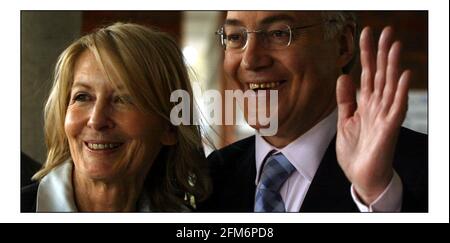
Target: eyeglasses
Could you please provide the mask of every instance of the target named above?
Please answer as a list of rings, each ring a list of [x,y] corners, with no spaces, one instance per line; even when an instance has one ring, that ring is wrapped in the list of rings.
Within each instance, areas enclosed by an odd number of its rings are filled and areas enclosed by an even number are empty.
[[[294,31],[313,27],[321,25],[322,23],[308,25],[304,26],[296,27],[291,27],[285,24],[280,23],[278,24],[274,24],[267,28],[253,31],[249,31],[244,27],[240,26],[228,25],[221,27],[216,33],[220,39],[220,43],[225,50],[241,50],[245,49],[248,43],[248,35],[252,33],[257,34],[261,37],[262,42],[265,48],[272,50],[282,49],[289,46],[293,40],[293,35]]]

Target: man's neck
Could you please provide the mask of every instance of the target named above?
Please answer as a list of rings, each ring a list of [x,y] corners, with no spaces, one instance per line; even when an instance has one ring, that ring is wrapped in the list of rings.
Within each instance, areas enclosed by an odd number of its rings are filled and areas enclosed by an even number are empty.
[[[317,119],[310,124],[305,126],[290,127],[288,128],[284,127],[280,127],[279,131],[278,132],[275,136],[265,136],[263,137],[268,143],[277,148],[280,149],[286,146],[307,132],[332,113],[335,109],[335,107],[330,107],[333,109],[330,109],[325,112]]]

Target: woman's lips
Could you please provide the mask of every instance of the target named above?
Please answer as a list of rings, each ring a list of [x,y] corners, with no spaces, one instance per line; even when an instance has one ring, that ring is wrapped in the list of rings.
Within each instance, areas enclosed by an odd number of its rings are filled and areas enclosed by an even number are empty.
[[[118,148],[123,145],[123,143],[111,142],[84,142],[88,149],[94,151],[109,151],[114,150]]]

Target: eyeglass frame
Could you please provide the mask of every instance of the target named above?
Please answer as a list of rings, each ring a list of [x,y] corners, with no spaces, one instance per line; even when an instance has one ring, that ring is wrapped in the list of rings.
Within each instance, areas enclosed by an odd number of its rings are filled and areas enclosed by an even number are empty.
[[[320,23],[312,24],[303,26],[293,27],[287,24],[284,24],[288,27],[289,33],[289,42],[283,47],[289,47],[292,41],[294,31],[305,29],[321,25],[326,23],[335,22],[337,21],[333,20],[329,20]],[[240,48],[232,48],[230,49],[239,50],[243,50],[247,47],[248,41],[248,34],[253,33],[257,34],[260,33],[267,33],[267,30],[263,29],[256,30],[250,31],[245,27],[240,27],[246,31],[244,31],[247,37],[244,45]],[[219,36],[220,40],[220,42],[224,50],[228,50],[224,40],[225,33],[224,32],[224,26],[222,26],[214,33]]]

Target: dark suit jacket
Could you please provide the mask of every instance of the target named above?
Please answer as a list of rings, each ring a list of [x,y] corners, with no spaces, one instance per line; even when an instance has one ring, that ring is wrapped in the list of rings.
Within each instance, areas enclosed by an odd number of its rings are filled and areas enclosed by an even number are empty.
[[[199,211],[218,212],[252,212],[254,207],[256,169],[255,160],[255,137],[251,136],[212,153],[208,158],[211,168],[211,174],[213,182],[213,193],[210,198],[198,207]],[[402,212],[427,212],[428,208],[428,145],[427,136],[402,127],[398,140],[394,161],[394,168],[401,178],[403,185],[403,195]],[[335,142],[335,137],[330,144],[313,179],[300,210],[302,212],[355,212],[359,211],[351,196],[350,189],[351,185],[338,164],[336,157]]]
[[[21,152],[21,187],[23,187],[32,183],[31,177],[38,171],[41,166],[41,164],[32,159],[32,158],[23,152]]]
[[[39,184],[38,182],[35,182],[31,184],[26,186],[21,189],[21,212],[36,212],[36,206],[37,192]]]
[[[37,193],[38,183],[31,181],[31,177],[38,171],[41,166],[40,164],[24,153],[22,151],[21,156],[21,189],[22,187],[21,194],[21,212],[36,212],[36,197]]]

